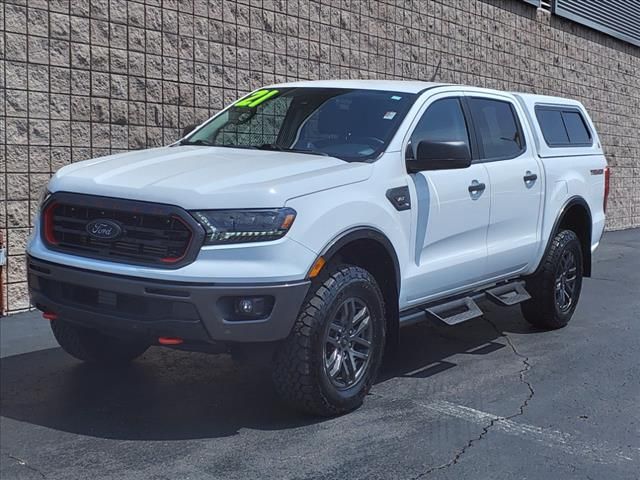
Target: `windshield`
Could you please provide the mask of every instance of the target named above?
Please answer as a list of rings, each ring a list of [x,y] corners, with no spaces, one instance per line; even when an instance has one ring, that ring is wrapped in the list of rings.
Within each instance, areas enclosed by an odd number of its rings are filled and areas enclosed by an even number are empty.
[[[377,157],[387,146],[415,98],[415,94],[400,92],[351,89],[321,88],[285,88],[259,90],[238,101],[232,106],[211,119],[207,124],[180,143],[185,144],[287,151],[334,156],[347,161],[361,161]]]

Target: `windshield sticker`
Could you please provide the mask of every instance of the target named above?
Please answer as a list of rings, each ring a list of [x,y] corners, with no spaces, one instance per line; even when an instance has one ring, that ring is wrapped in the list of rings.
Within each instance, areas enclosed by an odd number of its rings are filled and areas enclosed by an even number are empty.
[[[391,120],[392,119],[396,116],[397,112],[393,111],[389,111],[384,114],[383,118],[387,120]]]
[[[233,105],[239,107],[247,107],[251,108],[256,107],[268,99],[273,97],[278,94],[278,90],[259,90],[254,92],[247,97],[240,100]]]
[[[390,99],[397,101],[402,99],[402,97],[400,96],[395,95],[390,97],[392,98]]]

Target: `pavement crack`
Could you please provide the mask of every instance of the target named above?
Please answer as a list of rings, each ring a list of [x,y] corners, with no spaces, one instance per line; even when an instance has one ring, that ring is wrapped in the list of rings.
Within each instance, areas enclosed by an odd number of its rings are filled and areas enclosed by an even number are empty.
[[[431,468],[415,476],[410,480],[417,480],[425,477],[436,471],[443,470],[448,468],[458,463],[460,459],[466,452],[470,448],[476,443],[482,440],[489,432],[496,422],[503,419],[505,417],[496,417],[483,427],[480,435],[469,440],[467,444],[463,448],[459,450],[451,460],[446,463]]]
[[[520,358],[523,364],[523,368],[520,369],[519,374],[519,380],[528,388],[528,394],[524,401],[520,405],[517,413],[511,415],[503,418],[507,420],[523,415],[526,408],[535,395],[534,389],[531,383],[527,380],[526,375],[532,368],[528,356],[521,354],[515,346],[510,337],[505,333],[499,329],[495,323],[485,316],[484,318],[507,343],[515,355]]]
[[[19,465],[23,466],[39,475],[43,478],[47,478],[45,474],[35,467],[34,467],[29,464],[24,460],[20,458],[10,454],[7,454],[8,457],[16,461]]]
[[[464,447],[459,450],[451,460],[443,464],[431,468],[413,477],[412,480],[417,480],[425,477],[434,472],[446,469],[457,464],[466,452],[476,443],[481,441],[489,432],[496,423],[507,420],[523,415],[526,408],[536,393],[531,383],[527,380],[526,375],[532,367],[527,356],[520,353],[508,335],[500,330],[497,325],[487,318],[483,317],[495,330],[499,336],[503,337],[512,351],[521,361],[523,366],[518,373],[520,381],[527,387],[528,391],[527,396],[519,406],[517,412],[507,416],[497,416],[491,419],[489,423],[483,427],[481,433],[476,437],[470,439]]]

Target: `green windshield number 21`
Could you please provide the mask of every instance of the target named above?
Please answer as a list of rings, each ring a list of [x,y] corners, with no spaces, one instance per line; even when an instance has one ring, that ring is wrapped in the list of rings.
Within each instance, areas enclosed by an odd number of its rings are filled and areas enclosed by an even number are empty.
[[[278,94],[278,90],[259,90],[254,92],[247,97],[239,101],[234,104],[235,107],[247,107],[251,108],[255,107],[259,105],[268,99]]]

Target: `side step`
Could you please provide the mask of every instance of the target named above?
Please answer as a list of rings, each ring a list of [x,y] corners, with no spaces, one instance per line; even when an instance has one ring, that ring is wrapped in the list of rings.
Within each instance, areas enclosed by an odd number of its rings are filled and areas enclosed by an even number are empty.
[[[487,298],[496,303],[503,306],[512,306],[530,299],[531,297],[525,288],[525,282],[521,281],[512,282],[489,289],[485,291]]]
[[[530,299],[530,295],[526,290],[524,281],[519,280],[506,283],[484,290],[480,290],[473,293],[469,293],[464,297],[460,297],[443,303],[419,306],[414,307],[408,311],[402,312],[400,316],[400,327],[412,325],[430,319],[434,319],[448,325],[456,325],[465,321],[480,317],[484,314],[475,302],[486,298],[501,306],[512,306]]]
[[[473,299],[469,297],[467,297],[434,306],[425,309],[427,316],[442,322],[448,325],[454,325],[476,318],[481,317],[483,313]]]

